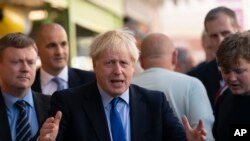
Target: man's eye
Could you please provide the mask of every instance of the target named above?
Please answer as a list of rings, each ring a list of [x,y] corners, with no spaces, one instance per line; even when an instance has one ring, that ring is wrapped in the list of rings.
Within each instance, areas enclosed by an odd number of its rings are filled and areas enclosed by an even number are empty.
[[[13,64],[17,64],[21,61],[12,61]]]
[[[237,69],[234,71],[238,74],[242,73],[246,70],[242,69]]]
[[[55,43],[51,43],[46,46],[49,48],[53,48],[57,46]]]
[[[221,71],[225,74],[231,73],[230,72],[230,70],[221,69]]]
[[[65,47],[69,44],[66,42],[62,42],[61,45],[63,47]]]
[[[110,65],[114,64],[114,61],[108,61],[104,64]]]
[[[212,38],[217,38],[219,36],[217,34],[213,34],[209,36]]]
[[[34,65],[35,63],[35,61],[29,61],[28,64],[30,65]]]
[[[129,63],[125,61],[123,61],[122,60],[121,65],[125,66],[129,65]]]
[[[230,32],[228,31],[224,31],[226,32],[222,32],[222,36],[224,36],[224,37],[230,34]]]

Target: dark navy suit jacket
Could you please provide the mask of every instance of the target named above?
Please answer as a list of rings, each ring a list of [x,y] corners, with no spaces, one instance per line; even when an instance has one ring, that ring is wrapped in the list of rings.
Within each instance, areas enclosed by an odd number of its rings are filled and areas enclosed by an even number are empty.
[[[56,141],[67,141],[71,140],[78,141],[110,141],[110,135],[106,118],[105,113],[100,94],[97,87],[97,82],[94,82],[74,88],[64,90],[55,92],[52,96],[51,105],[51,114],[54,115],[58,110],[62,111],[62,119],[60,123],[58,135]],[[162,92],[148,90],[132,84],[129,88],[130,99],[129,103],[130,109],[131,141],[181,141],[186,140],[184,131],[183,127],[180,123],[176,116],[174,116],[173,112],[168,103],[165,96]]]
[[[86,71],[78,69],[73,68],[69,68],[68,73],[68,84],[69,88],[75,87],[81,85],[82,85],[88,82],[95,80],[95,73],[90,71]],[[33,88],[31,89],[37,92],[42,92],[41,87],[40,70],[40,68],[36,73],[35,81],[34,82],[31,88]]]
[[[39,127],[41,127],[44,121],[45,121],[49,114],[50,104],[50,96],[44,95],[33,91],[32,93],[35,106],[35,108],[37,116],[38,123]],[[11,137],[11,133],[8,118],[6,108],[6,106],[0,89],[0,141],[12,141]],[[33,140],[35,141],[37,137],[37,135],[36,135]]]

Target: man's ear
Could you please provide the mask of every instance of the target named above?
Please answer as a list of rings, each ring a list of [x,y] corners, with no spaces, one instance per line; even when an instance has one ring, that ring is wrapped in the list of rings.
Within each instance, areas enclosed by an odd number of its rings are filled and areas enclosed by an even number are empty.
[[[92,60],[93,70],[95,70],[96,65],[95,61],[96,62],[93,58]]]
[[[143,64],[144,60],[143,62],[143,57],[141,56],[140,55],[139,60],[140,64],[143,69],[145,69],[144,66],[144,62]]]
[[[175,49],[172,54],[172,65],[175,66],[176,66],[178,61],[177,54],[178,56],[178,51]]]

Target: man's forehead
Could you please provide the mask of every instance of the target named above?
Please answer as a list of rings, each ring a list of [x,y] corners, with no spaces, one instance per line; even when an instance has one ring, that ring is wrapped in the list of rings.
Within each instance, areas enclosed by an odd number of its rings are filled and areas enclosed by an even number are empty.
[[[214,24],[209,25],[208,23],[207,28],[207,33],[210,34],[216,33],[231,32],[235,32],[236,30],[236,28],[231,25],[226,25],[222,24],[218,25],[220,24],[216,25],[215,24],[213,25]]]
[[[10,52],[18,52],[31,53],[24,50],[34,50],[36,53],[36,49],[32,46],[34,45],[28,45],[30,46],[20,47],[8,47],[4,50],[8,50]]]
[[[233,22],[232,19],[227,16],[225,16],[221,18],[217,18],[213,20],[209,21],[207,21],[205,25],[206,27],[207,32],[210,32],[210,30],[234,30],[238,28]]]
[[[234,62],[230,63],[228,63],[228,68],[234,70],[234,69],[238,69],[247,65],[250,65],[250,60],[245,59],[241,57],[239,58],[234,60]]]

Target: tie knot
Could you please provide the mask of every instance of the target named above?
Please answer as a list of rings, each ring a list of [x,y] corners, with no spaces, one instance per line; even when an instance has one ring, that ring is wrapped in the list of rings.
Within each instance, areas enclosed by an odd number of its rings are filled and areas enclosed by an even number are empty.
[[[120,98],[118,97],[114,97],[112,101],[111,100],[111,105],[112,107],[116,107],[117,104]]]
[[[51,80],[54,81],[57,85],[57,90],[61,90],[64,89],[63,82],[63,80],[62,79],[58,77],[55,77]]]
[[[51,80],[53,81],[57,83],[57,84],[61,82],[61,79],[59,77],[55,77]]]
[[[21,110],[25,110],[26,102],[23,100],[19,100],[14,104]]]

